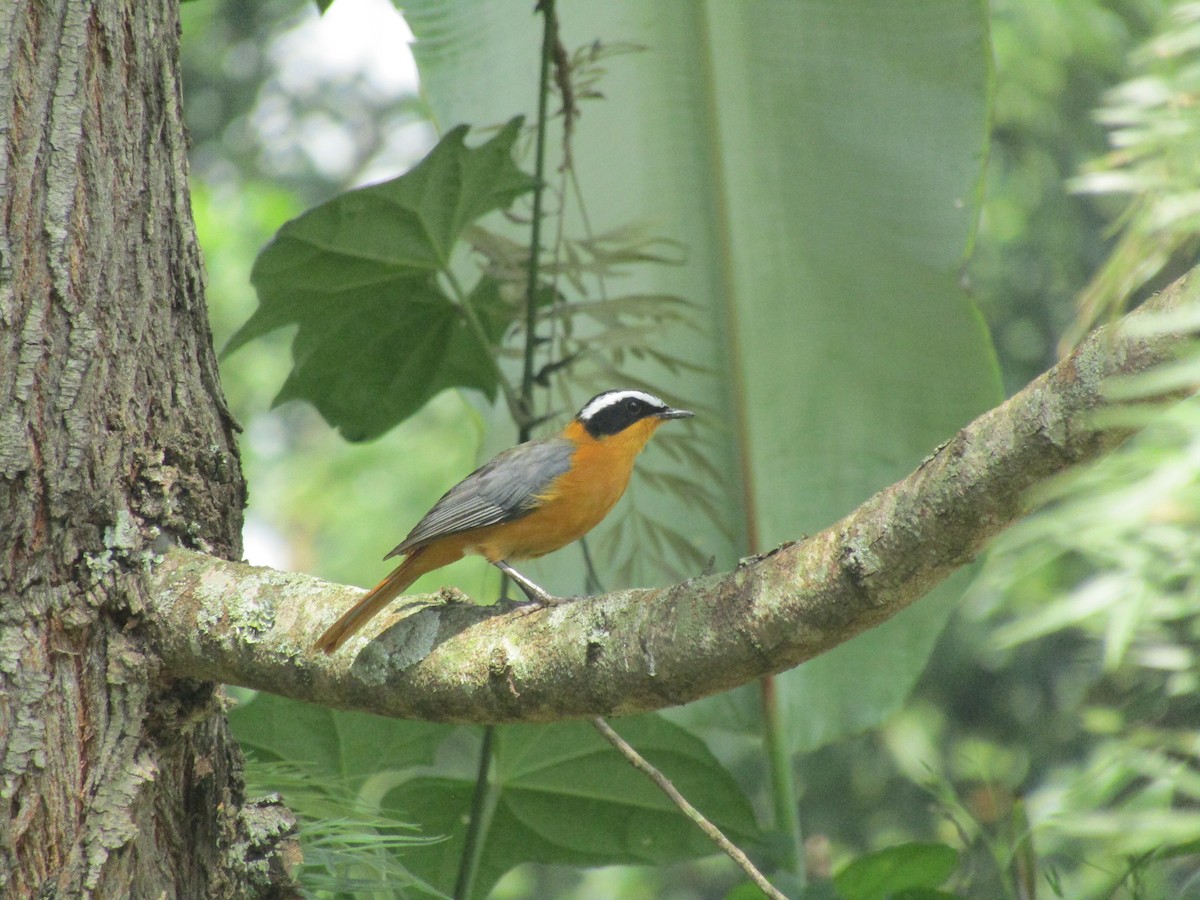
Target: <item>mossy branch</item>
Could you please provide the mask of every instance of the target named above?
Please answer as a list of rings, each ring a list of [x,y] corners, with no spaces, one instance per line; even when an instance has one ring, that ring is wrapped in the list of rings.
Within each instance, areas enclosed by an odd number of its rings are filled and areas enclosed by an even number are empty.
[[[488,723],[631,714],[692,701],[798,665],[900,612],[963,564],[1026,511],[1030,489],[1105,452],[1126,434],[1093,429],[1086,420],[1104,403],[1103,384],[1116,375],[1139,373],[1175,357],[1187,335],[1147,335],[1126,325],[1152,309],[1174,309],[1190,291],[1185,277],[1120,322],[1094,333],[1073,354],[1006,402],[975,420],[928,457],[911,475],[869,499],[840,522],[723,574],[697,578],[663,589],[620,591],[533,612],[510,604],[483,606],[433,596],[407,597],[333,657],[311,651],[312,640],[362,592],[302,575],[233,563],[182,549],[170,549],[151,574],[153,603],[144,613],[148,634],[169,674],[226,682],[337,707],[426,720]]]

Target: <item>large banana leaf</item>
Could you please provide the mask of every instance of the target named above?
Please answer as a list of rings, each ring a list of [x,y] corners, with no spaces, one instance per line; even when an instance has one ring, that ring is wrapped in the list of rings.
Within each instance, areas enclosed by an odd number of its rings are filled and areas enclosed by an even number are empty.
[[[680,329],[658,348],[712,372],[681,371],[665,383],[663,369],[644,363],[627,367],[629,378],[658,379],[664,390],[704,411],[693,440],[706,442],[717,477],[652,448],[641,465],[654,472],[685,476],[714,494],[722,522],[711,522],[683,496],[666,497],[662,480],[634,485],[630,507],[683,523],[682,534],[723,567],[740,555],[822,528],[907,471],[958,427],[995,402],[1001,390],[989,336],[958,275],[974,233],[985,160],[990,70],[986,4],[979,0],[828,0],[824,2],[563,2],[558,7],[567,50],[595,42],[640,44],[641,51],[608,59],[597,87],[604,101],[584,102],[572,149],[591,226],[597,234],[639,223],[687,248],[682,267],[631,267],[622,292],[681,295],[699,306],[703,331]],[[416,0],[404,3],[426,96],[440,126],[497,124],[521,113],[533,118],[541,25],[519,0]],[[945,588],[892,621],[781,677],[779,687],[793,750],[808,749],[876,724],[896,709],[918,676],[956,596]],[[741,691],[679,712],[691,726],[753,732],[757,727],[753,692]],[[536,573],[555,589],[578,591],[580,558],[565,550]]]

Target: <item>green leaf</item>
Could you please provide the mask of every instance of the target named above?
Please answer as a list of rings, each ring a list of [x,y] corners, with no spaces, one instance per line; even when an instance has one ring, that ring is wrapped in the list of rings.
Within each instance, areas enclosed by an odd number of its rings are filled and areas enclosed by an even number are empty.
[[[448,271],[453,251],[464,229],[489,212],[506,207],[531,187],[531,179],[512,164],[511,152],[522,122],[517,116],[481,147],[465,147],[466,126],[451,130],[419,165],[403,176],[340,195],[285,224],[257,258],[250,278],[258,293],[259,307],[226,345],[225,354],[279,327],[299,325],[293,346],[294,368],[274,401],[308,400],[350,440],[366,440],[384,433],[447,387],[475,388],[494,400],[498,384],[490,339],[495,341],[509,322],[496,320],[494,307],[483,336],[472,329],[461,305],[444,292],[438,276]],[[487,283],[477,286],[487,299]]]
[[[912,842],[892,847],[863,856],[850,863],[834,879],[835,886],[844,900],[882,900],[895,896],[918,897],[925,891],[937,888],[952,874],[958,864],[958,852],[945,844]]]
[[[716,849],[645,776],[634,769],[586,723],[574,722],[540,726],[502,726],[497,730],[493,788],[494,809],[486,834],[474,894],[481,897],[509,869],[524,862],[597,866],[621,863],[659,864],[716,853]],[[759,836],[750,805],[731,778],[700,741],[655,715],[617,721],[613,727],[672,781],[687,798],[736,841],[755,840]],[[383,796],[383,808],[403,821],[418,817],[427,833],[448,834],[446,842],[407,850],[404,861],[412,871],[444,890],[454,886],[475,779],[474,755],[461,754],[458,763],[416,773]]]
[[[441,390],[451,387],[475,388],[494,399],[497,383],[491,348],[475,335],[457,308],[432,285],[413,284],[399,294],[375,292],[361,298],[352,314],[333,316],[320,312],[313,316],[311,329],[302,327],[293,344],[294,367],[273,403],[273,407],[293,399],[309,400],[350,442],[373,439],[414,413]]]
[[[352,786],[381,770],[406,768],[432,763],[435,750],[454,730],[451,726],[403,720],[395,720],[359,713],[339,711],[286,699],[268,693],[259,693],[249,702],[236,705],[228,716],[233,733],[242,746],[255,750],[263,760],[279,759],[308,766],[318,775]]]
[[[443,896],[422,884],[404,865],[408,849],[437,840],[437,833],[377,813],[379,788],[371,779],[382,771],[410,768],[432,762],[435,750],[456,730],[448,726],[388,719],[357,713],[340,712],[263,693],[235,706],[228,714],[233,733],[247,753],[247,785],[280,792],[299,818],[304,858],[300,878],[308,890],[357,891],[360,897],[376,890],[387,896]]]
[[[476,312],[487,337],[493,345],[498,345],[506,332],[518,315],[523,315],[523,308],[502,296],[500,284],[496,279],[485,275],[478,280],[467,301]],[[551,292],[545,290],[538,299],[539,306],[552,302],[553,296]]]

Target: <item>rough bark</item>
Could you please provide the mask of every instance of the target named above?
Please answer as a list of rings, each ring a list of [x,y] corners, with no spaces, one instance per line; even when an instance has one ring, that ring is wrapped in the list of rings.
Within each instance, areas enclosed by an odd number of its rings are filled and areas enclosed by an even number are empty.
[[[1092,428],[1087,417],[1104,403],[1103,385],[1113,376],[1141,372],[1173,358],[1188,336],[1147,333],[1120,325],[1094,333],[1075,353],[999,407],[981,416],[935,452],[911,475],[875,496],[833,526],[723,575],[700,578],[659,590],[621,592],[532,612],[415,597],[404,598],[332,657],[312,650],[314,638],[361,594],[361,590],[172,549],[159,567],[150,618],[153,642],[171,670],[335,706],[436,721],[495,722],[633,713],[688,702],[794,666],[895,615],[976,555],[986,542],[1024,513],[1030,488],[1113,447],[1126,435]],[[1148,303],[1145,309],[1172,309],[1195,291],[1184,278]]]
[[[229,417],[221,397],[203,298],[202,267],[191,221],[177,59],[178,33],[175,4],[161,0],[0,2],[0,805],[0,895],[15,897],[233,897],[289,894],[292,822],[285,809],[245,800],[240,752],[229,736],[218,689],[211,683],[175,679],[128,632],[150,599],[146,579],[151,543],[163,538],[222,557],[238,558],[244,490]]]

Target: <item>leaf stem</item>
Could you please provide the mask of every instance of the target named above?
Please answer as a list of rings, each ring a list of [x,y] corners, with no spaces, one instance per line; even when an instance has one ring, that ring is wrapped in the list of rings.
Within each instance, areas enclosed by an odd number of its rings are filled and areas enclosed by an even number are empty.
[[[742,869],[751,880],[772,900],[786,900],[785,896],[772,885],[753,864],[741,849],[731,842],[718,827],[687,801],[666,776],[642,756],[600,717],[594,717],[592,722],[597,731],[625,757],[633,767],[644,774],[667,795],[685,816],[689,819]]]
[[[483,346],[491,351],[491,343],[477,311],[472,304],[468,293],[464,290],[451,269],[448,267],[442,270],[465,316],[469,327]],[[520,400],[516,394],[514,388],[504,372],[495,353],[489,352],[488,355],[510,412],[519,426],[527,419]]]
[[[496,726],[485,726],[480,752],[479,766],[453,897],[457,900],[469,900],[484,845],[483,836],[487,833],[495,810],[498,798],[491,777],[491,770],[495,752]]]
[[[806,877],[792,760],[781,731],[778,695],[773,675],[760,680],[764,740],[770,772],[775,823],[775,828],[786,837],[786,867],[803,886]]]

